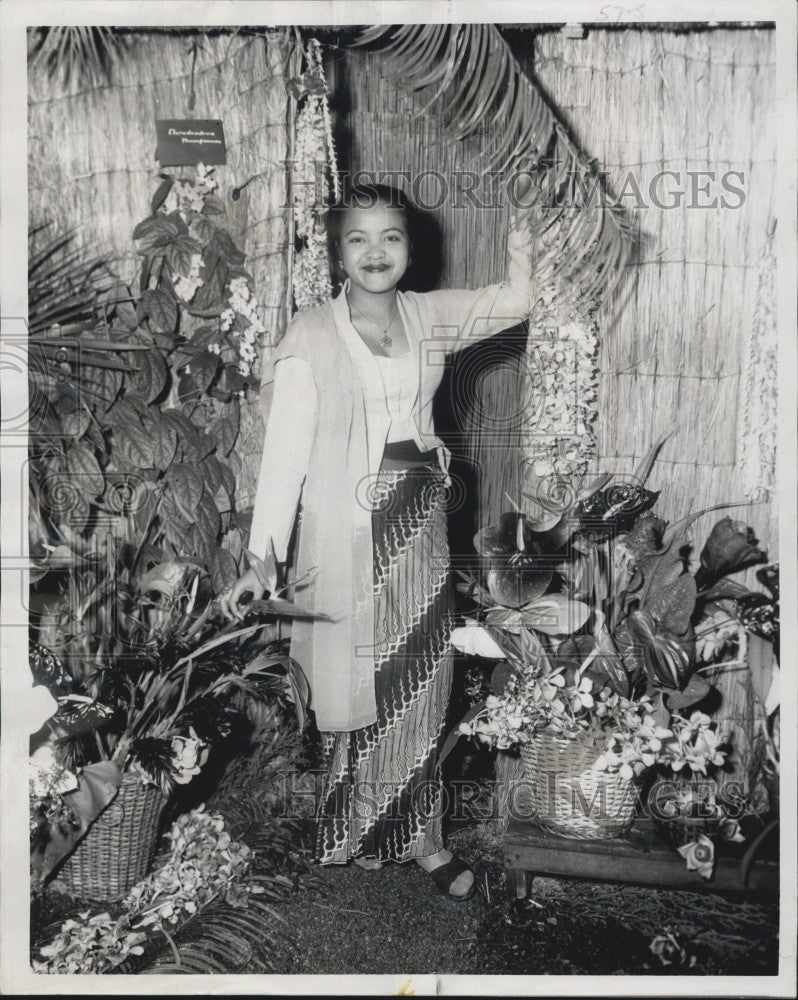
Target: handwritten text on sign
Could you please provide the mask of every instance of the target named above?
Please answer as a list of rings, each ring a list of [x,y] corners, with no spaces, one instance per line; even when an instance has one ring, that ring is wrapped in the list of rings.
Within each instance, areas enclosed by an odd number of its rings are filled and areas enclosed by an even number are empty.
[[[226,150],[223,123],[219,120],[156,120],[157,147],[156,158],[161,166],[195,165],[201,162],[208,165],[224,165],[226,161]]]

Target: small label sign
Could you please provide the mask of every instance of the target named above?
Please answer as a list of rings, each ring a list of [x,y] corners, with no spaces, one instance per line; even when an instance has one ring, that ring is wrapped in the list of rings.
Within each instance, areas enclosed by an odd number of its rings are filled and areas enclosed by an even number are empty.
[[[171,166],[194,165],[201,163],[209,165],[226,165],[226,150],[223,123],[219,120],[156,120],[157,147],[156,158],[161,166]]]

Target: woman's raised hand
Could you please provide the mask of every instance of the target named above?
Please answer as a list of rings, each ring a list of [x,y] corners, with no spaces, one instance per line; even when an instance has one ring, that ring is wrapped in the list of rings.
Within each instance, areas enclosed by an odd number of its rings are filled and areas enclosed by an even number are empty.
[[[511,217],[513,229],[523,229],[527,227],[527,213],[536,200],[532,195],[535,184],[532,174],[528,172],[522,172],[512,178],[511,184],[512,196],[511,202],[512,208]]]
[[[252,600],[259,600],[267,591],[271,594],[276,590],[276,567],[272,559],[267,559],[267,570],[269,586],[264,586],[259,575],[254,569],[250,569],[243,573],[232,587],[221,594],[219,598],[220,608],[226,618],[242,621],[246,613],[246,605],[239,607],[239,601],[247,593],[252,593]]]

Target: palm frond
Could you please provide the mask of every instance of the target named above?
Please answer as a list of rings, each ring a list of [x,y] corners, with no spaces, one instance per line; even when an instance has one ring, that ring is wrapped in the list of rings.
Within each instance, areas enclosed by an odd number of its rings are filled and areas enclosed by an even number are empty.
[[[532,172],[543,195],[527,212],[536,247],[536,279],[544,307],[554,300],[558,312],[576,316],[590,311],[610,295],[621,276],[632,248],[630,225],[597,174],[594,162],[580,151],[534,81],[521,68],[499,29],[494,24],[377,25],[363,31],[349,45],[374,45],[380,48],[389,75],[419,100],[419,114],[433,113],[443,125],[442,134],[457,143],[489,127],[493,135],[479,157],[484,174],[500,169],[507,177],[520,170]]]
[[[283,971],[294,961],[296,945],[279,913],[268,902],[252,896],[245,907],[236,907],[220,900],[214,901],[189,920],[167,940],[163,937],[149,943],[142,960],[134,969],[135,973],[148,975],[177,974],[204,974],[267,973]]]
[[[53,26],[40,28],[36,34],[29,58],[30,70],[44,70],[51,81],[68,88],[89,87],[109,82],[114,65],[123,57],[128,43],[114,28],[99,26]]]
[[[75,233],[70,231],[44,238],[50,223],[45,223],[29,230],[29,260],[28,269],[29,329],[32,336],[45,334],[53,325],[60,325],[62,334],[67,333],[73,325],[82,329],[97,322],[99,300],[118,285],[118,279],[109,271],[109,256],[92,253],[84,248],[74,245]]]

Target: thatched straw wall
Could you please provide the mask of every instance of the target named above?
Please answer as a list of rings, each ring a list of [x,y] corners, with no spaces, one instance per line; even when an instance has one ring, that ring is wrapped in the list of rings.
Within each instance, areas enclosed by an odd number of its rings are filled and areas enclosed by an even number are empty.
[[[266,309],[270,331],[284,325],[287,226],[285,169],[287,142],[286,93],[282,78],[286,53],[278,35],[244,36],[226,32],[218,35],[145,33],[128,36],[126,56],[114,66],[111,82],[73,92],[58,91],[42,72],[29,74],[29,208],[31,223],[53,220],[57,232],[76,227],[80,240],[113,257],[118,276],[130,283],[140,267],[131,236],[135,224],[148,214],[150,200],[157,184],[155,118],[222,118],[228,147],[227,165],[216,169],[220,195],[226,203],[229,232],[246,255],[258,298]],[[243,462],[238,491],[239,507],[251,502],[262,443],[262,422],[255,406],[242,408],[241,436],[236,449]],[[195,109],[188,110],[192,62],[190,47],[195,38],[203,47],[197,53],[194,73]],[[237,202],[231,199],[231,190],[256,174]]]
[[[631,167],[645,193],[654,174],[662,169],[680,172],[687,193],[679,208],[663,210],[654,206],[633,211],[641,237],[639,254],[613,304],[602,316],[602,382],[599,450],[609,466],[625,473],[671,420],[678,423],[677,434],[663,449],[651,482],[663,492],[658,507],[674,519],[699,506],[743,498],[737,432],[741,367],[746,340],[752,329],[761,252],[775,214],[775,32],[766,30],[719,30],[691,33],[590,31],[586,39],[574,40],[552,33],[536,37],[532,59],[536,76],[563,113],[579,140],[605,167],[617,192]],[[737,209],[691,207],[686,171],[743,171],[745,203]],[[777,559],[776,507],[756,506],[735,514],[754,526]],[[717,181],[702,204],[723,193]],[[705,525],[695,526],[698,539]]]
[[[591,29],[585,39],[568,39],[556,32],[522,36],[522,56],[583,149],[606,169],[616,194],[630,169],[644,193],[657,170],[679,170],[688,194],[677,209],[635,208],[632,197],[625,198],[642,242],[614,301],[600,315],[601,374],[598,432],[599,466],[628,474],[650,445],[672,423],[678,431],[663,449],[648,485],[663,492],[657,508],[670,521],[702,506],[743,498],[737,439],[741,354],[753,320],[760,254],[774,214],[774,59],[772,30],[687,32]],[[475,142],[457,147],[440,140],[438,123],[424,118],[410,121],[413,106],[382,73],[378,57],[357,51],[337,67],[348,83],[351,105],[345,119],[351,134],[347,147],[351,169],[438,171],[449,177],[475,154]],[[473,432],[460,445],[478,471],[479,522],[484,523],[508,506],[503,493],[517,491],[521,453],[514,433],[500,430],[513,408],[524,373],[511,349],[491,370],[477,350],[469,360],[473,376],[459,384],[478,385],[480,418],[460,420],[460,427]],[[450,199],[432,212],[444,233],[440,286],[476,285],[502,279],[506,210],[465,210]],[[744,171],[746,200],[739,209],[689,208],[689,170]],[[736,515],[751,522],[776,559],[776,518],[774,509],[757,505]],[[709,524],[696,526],[696,539]],[[711,195],[723,193],[716,181]],[[423,195],[429,205],[434,191]]]

